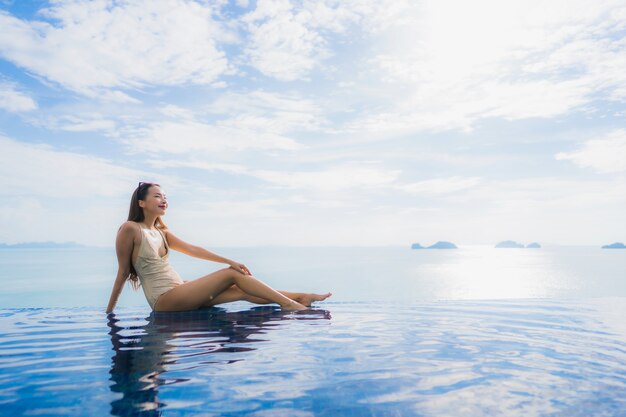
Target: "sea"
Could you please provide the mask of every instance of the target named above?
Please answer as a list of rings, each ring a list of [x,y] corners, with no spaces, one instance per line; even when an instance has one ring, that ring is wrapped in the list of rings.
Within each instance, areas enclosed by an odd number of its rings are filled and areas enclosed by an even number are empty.
[[[215,253],[245,263],[256,277],[276,289],[298,292],[332,292],[333,296],[304,312],[282,311],[274,304],[258,305],[242,301],[189,312],[151,312],[142,291],[126,285],[112,314],[105,313],[118,265],[113,248],[0,249],[0,416],[558,416],[626,416],[626,251],[580,246],[547,246],[540,249],[497,249],[491,246],[469,246],[451,250],[412,250],[408,247],[240,247],[208,248]],[[172,252],[169,260],[184,280],[194,280],[226,266]]]

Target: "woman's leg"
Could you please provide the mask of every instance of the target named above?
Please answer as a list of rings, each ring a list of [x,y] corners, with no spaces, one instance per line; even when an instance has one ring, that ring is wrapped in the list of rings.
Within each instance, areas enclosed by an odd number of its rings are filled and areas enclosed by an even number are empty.
[[[232,286],[201,307],[208,307],[220,304],[238,301],[247,301],[258,304],[265,304],[272,303],[272,301],[247,294],[234,284]],[[292,292],[277,290],[278,292],[299,303],[306,306],[310,306],[313,301],[322,301],[331,295],[332,293],[320,294],[296,292]]]
[[[304,310],[306,307],[273,289],[266,284],[252,276],[241,273],[230,267],[222,269],[193,281],[182,284],[161,295],[155,306],[156,311],[176,311],[195,310],[205,305],[235,284],[240,289],[247,294],[277,303],[285,310]]]

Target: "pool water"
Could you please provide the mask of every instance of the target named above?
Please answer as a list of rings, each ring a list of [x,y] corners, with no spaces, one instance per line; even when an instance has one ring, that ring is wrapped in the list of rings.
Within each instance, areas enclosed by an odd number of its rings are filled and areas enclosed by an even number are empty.
[[[0,309],[0,408],[2,416],[455,416],[626,416],[626,334],[620,326],[623,311],[609,309],[610,305],[625,306],[623,297],[608,301],[531,299],[503,300],[462,300],[410,303],[325,301],[304,312],[282,311],[275,305],[256,306],[243,301],[191,312],[155,313],[144,307],[120,307],[108,316],[99,308],[22,308]]]

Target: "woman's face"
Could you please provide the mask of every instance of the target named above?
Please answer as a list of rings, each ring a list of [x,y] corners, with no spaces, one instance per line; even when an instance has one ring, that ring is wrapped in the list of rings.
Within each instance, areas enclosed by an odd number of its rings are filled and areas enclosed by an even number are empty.
[[[139,200],[139,205],[146,211],[152,212],[158,215],[163,215],[168,206],[167,199],[165,194],[158,185],[153,185],[149,187],[144,200]]]

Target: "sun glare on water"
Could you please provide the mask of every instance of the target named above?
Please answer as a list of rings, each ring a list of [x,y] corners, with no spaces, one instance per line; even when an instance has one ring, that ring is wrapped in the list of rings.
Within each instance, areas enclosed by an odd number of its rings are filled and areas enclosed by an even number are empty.
[[[491,299],[548,297],[551,293],[553,288],[560,286],[561,275],[551,266],[551,259],[549,255],[541,250],[525,249],[495,249],[491,247],[474,246],[460,249],[454,258],[433,266],[437,275],[445,279],[445,286],[438,291],[441,297],[447,299]]]

